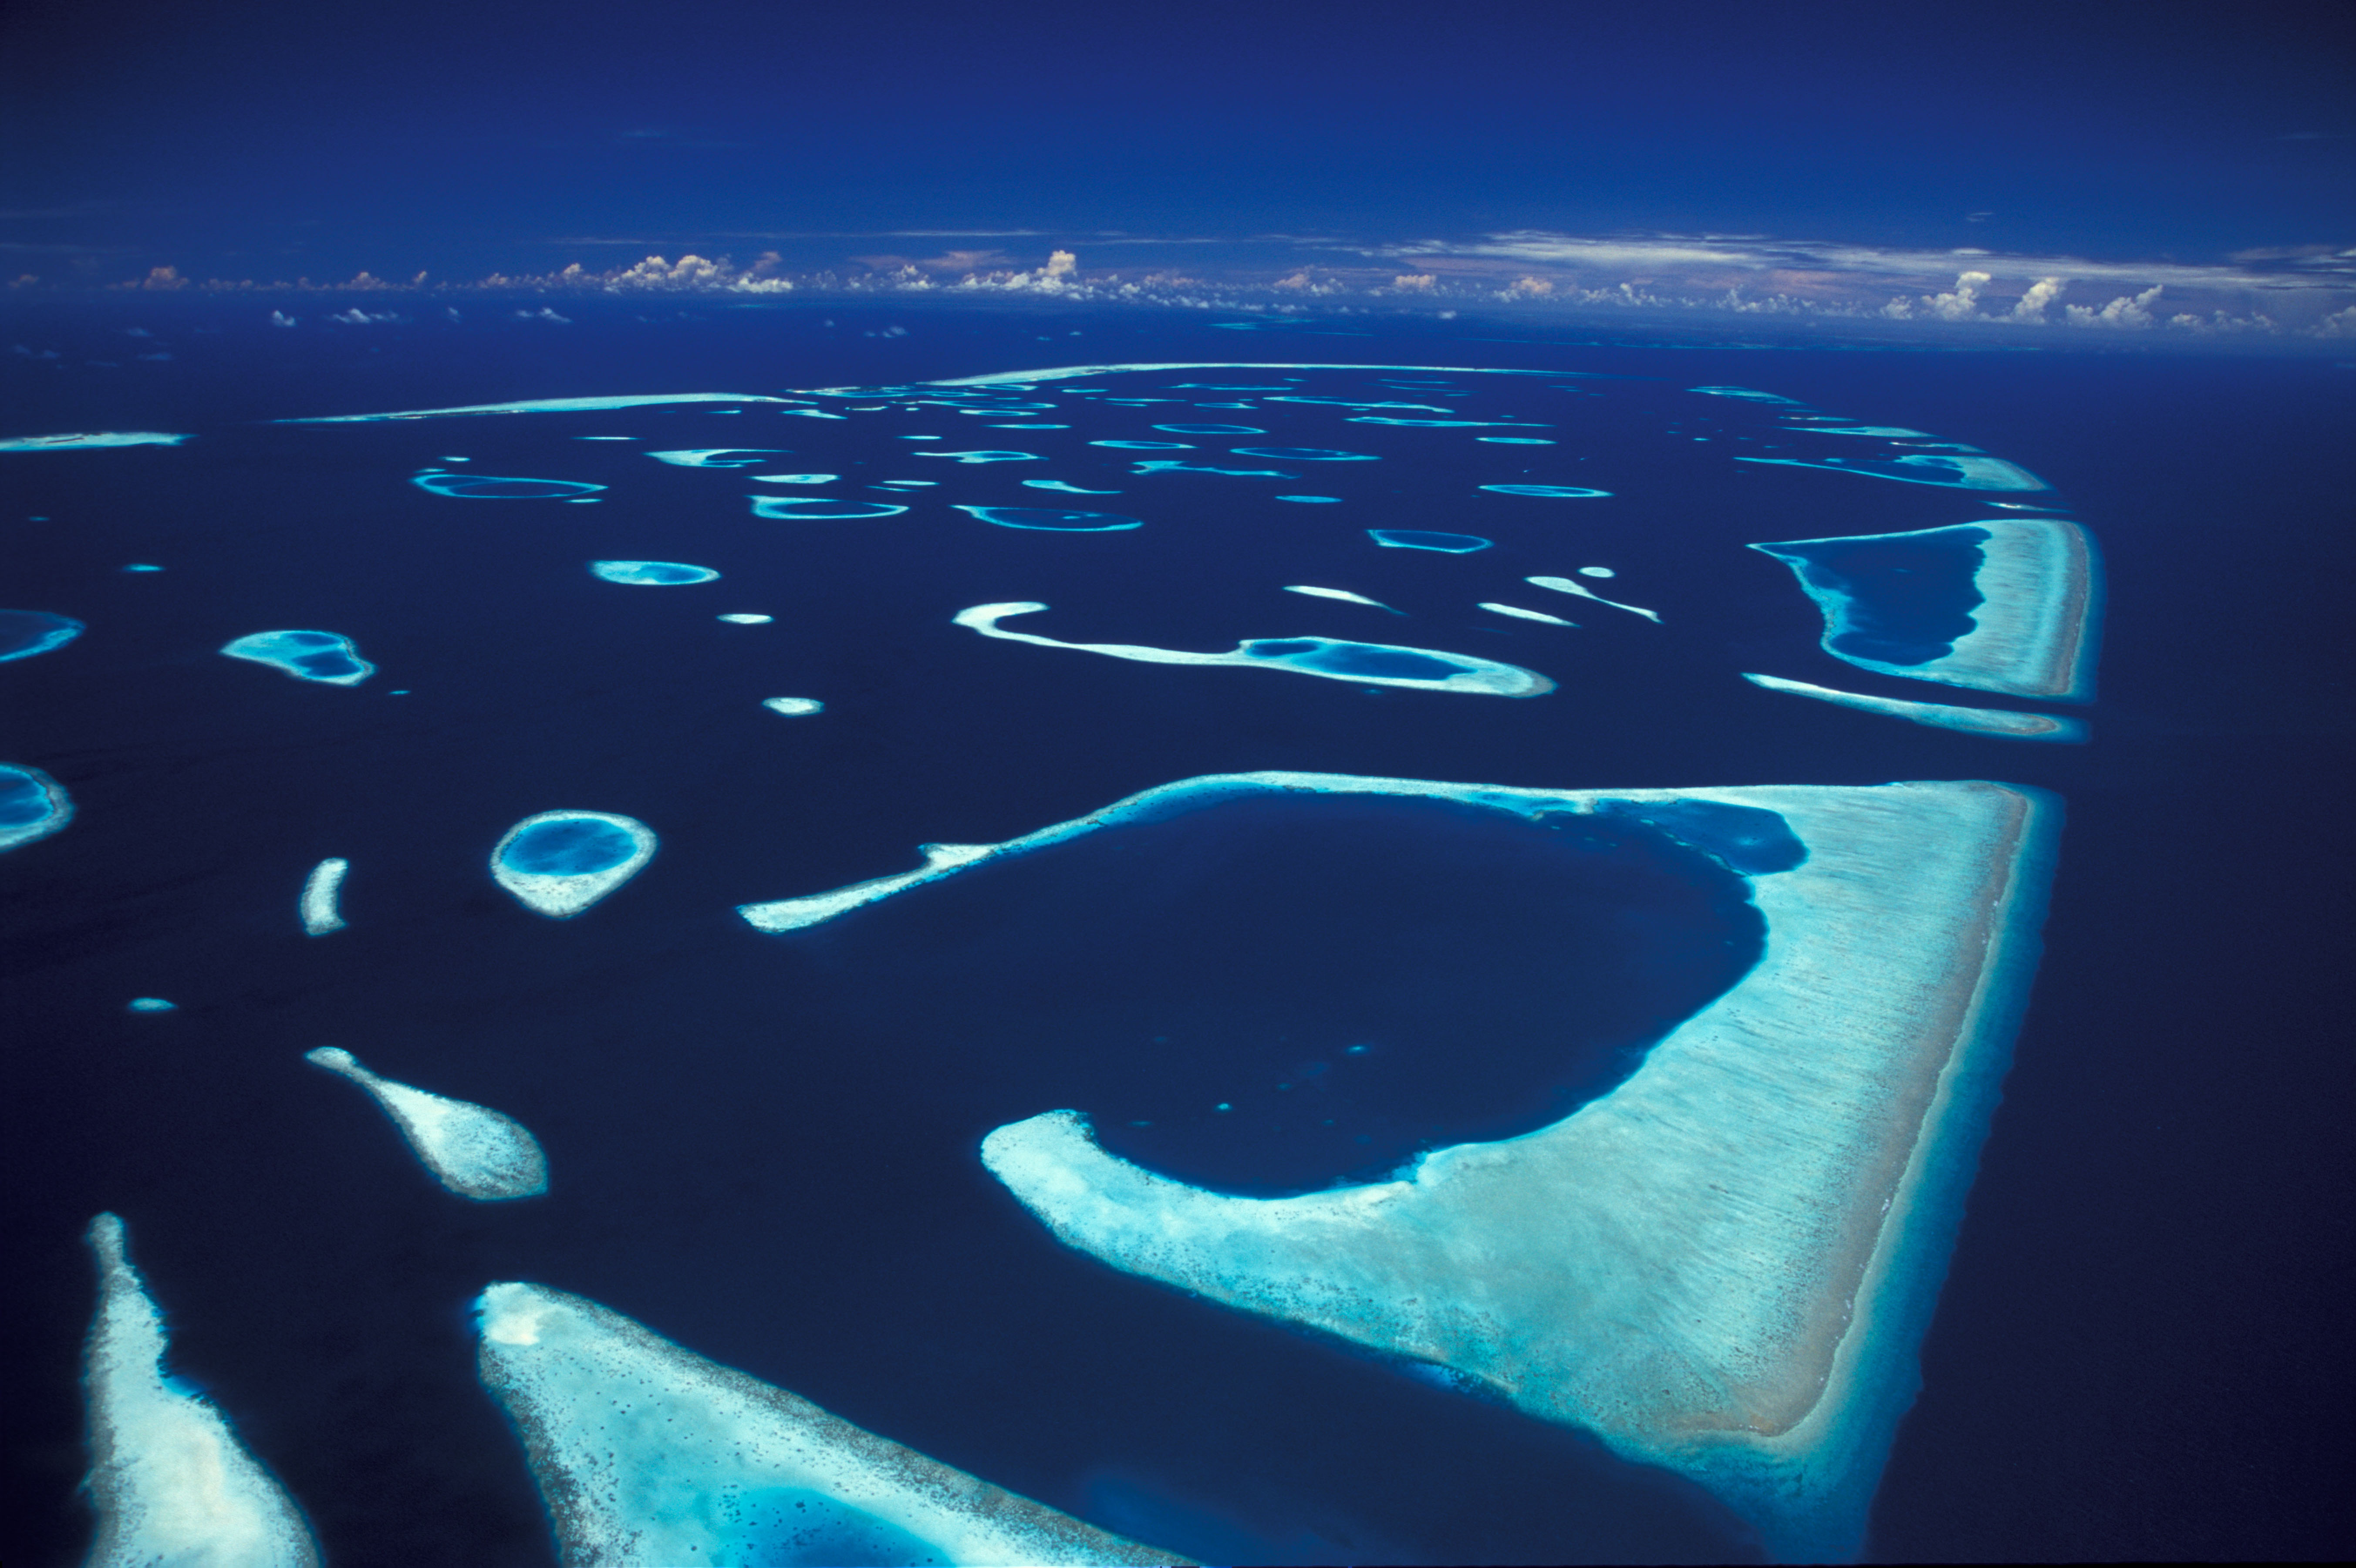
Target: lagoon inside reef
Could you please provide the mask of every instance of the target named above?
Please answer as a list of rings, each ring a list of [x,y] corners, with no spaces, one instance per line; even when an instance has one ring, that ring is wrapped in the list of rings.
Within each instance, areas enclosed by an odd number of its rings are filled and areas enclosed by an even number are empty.
[[[2316,1304],[2311,1209],[2331,1096],[2281,1093],[2329,1048],[2293,997],[2319,959],[2300,913],[2328,895],[2291,837],[2216,826],[2258,799],[2322,797],[2333,734],[2299,681],[2326,583],[2346,581],[2345,475],[2318,456],[2345,424],[2356,371],[2329,362],[1625,341],[1491,322],[708,303],[655,319],[591,300],[564,325],[484,313],[274,328],[253,300],[177,298],[25,305],[3,452],[9,1563],[67,1563],[159,1475],[122,1402],[140,1397],[257,1466],[273,1539],[335,1564],[546,1564],[667,1508],[664,1541],[707,1541],[755,1562],[1603,1563],[2178,1554],[2229,1463],[2319,1478],[2270,1499],[2293,1531],[2326,1485],[2282,1413],[2326,1397],[2297,1355],[2230,1331],[2233,1303]],[[753,1480],[675,1445],[582,1424],[635,1370],[631,1397],[791,1452]],[[153,1303],[168,1378],[89,1339],[102,1279],[143,1336]],[[2013,637],[2068,667],[2041,688],[1954,653]],[[611,1467],[620,1513],[594,1519],[561,1500]],[[131,325],[178,357],[91,362]],[[2040,526],[2034,571],[1985,545]]]

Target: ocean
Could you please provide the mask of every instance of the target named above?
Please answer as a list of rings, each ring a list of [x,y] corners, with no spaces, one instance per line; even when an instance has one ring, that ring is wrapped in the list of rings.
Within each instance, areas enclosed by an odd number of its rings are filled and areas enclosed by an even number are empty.
[[[2042,956],[1921,1357],[1922,1389],[1890,1441],[1864,1546],[1883,1560],[2329,1555],[2348,1359],[2334,1325],[2347,1264],[2345,1060],[2329,990],[2347,897],[2331,809],[2349,734],[2333,593],[2351,565],[2342,448],[2356,375],[2333,362],[2075,352],[1963,354],[1529,333],[1470,320],[1325,323],[849,304],[569,304],[562,325],[500,309],[284,331],[249,300],[22,305],[6,434],[155,431],[180,443],[6,452],[7,608],[70,617],[87,630],[0,668],[8,761],[57,781],[74,819],[7,852],[10,1560],[73,1562],[89,1538],[80,1358],[93,1300],[83,1229],[112,1211],[172,1331],[171,1362],[298,1501],[331,1563],[550,1563],[552,1533],[515,1433],[476,1377],[472,1299],[500,1279],[567,1290],[898,1443],[1105,1529],[1210,1563],[1755,1560],[1760,1526],[1689,1473],[1639,1461],[1452,1371],[1172,1290],[1061,1243],[978,1157],[992,1129],[1055,1109],[1086,1112],[1108,1154],[1205,1191],[1269,1200],[1386,1181],[1435,1150],[1530,1135],[1632,1081],[1655,1044],[1760,964],[1766,927],[1725,847],[1630,813],[1522,816],[1462,798],[1244,795],[970,863],[799,930],[761,932],[737,911],[915,870],[921,845],[1001,846],[1177,780],[1265,772],[1592,792],[1988,779],[2051,793],[2065,809]],[[2020,515],[2074,521],[2100,551],[2100,682],[2090,703],[1987,695],[1845,663],[1789,564],[1745,545],[1938,529]],[[367,1096],[302,1060],[317,1046],[520,1121],[547,1152],[546,1196],[475,1203],[439,1188]],[[652,859],[573,919],[535,913],[490,874],[501,835],[543,811],[611,813],[653,832]],[[1939,580],[1882,603],[1881,659],[1937,658],[1957,635],[1976,541],[1950,534],[1890,563]],[[1880,697],[2082,717],[2084,745],[1990,739],[1759,688],[1753,671]],[[346,685],[220,654],[234,639],[289,629],[331,632],[373,670]],[[508,401],[682,395],[720,400],[307,423]],[[306,935],[297,895],[323,859],[347,859],[336,931]],[[618,582],[592,563],[658,561],[717,577]],[[174,357],[115,353],[135,324]]]

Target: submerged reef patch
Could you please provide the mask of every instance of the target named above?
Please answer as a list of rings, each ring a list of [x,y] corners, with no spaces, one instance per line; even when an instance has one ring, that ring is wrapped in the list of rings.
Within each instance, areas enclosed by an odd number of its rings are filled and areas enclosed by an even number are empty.
[[[873,518],[908,512],[908,506],[896,504],[846,502],[826,497],[771,496],[752,496],[752,515],[762,518],[793,520],[829,520]]]
[[[234,640],[218,650],[224,656],[275,667],[291,677],[305,681],[357,687],[376,672],[376,667],[360,657],[352,640],[330,632],[297,629],[253,634]]]
[[[1183,1560],[1108,1533],[853,1425],[798,1395],[701,1357],[591,1300],[535,1285],[500,1282],[477,1298],[479,1378],[513,1423],[552,1523],[561,1561],[586,1564],[1159,1564]]]
[[[1818,468],[1913,483],[1983,491],[2040,491],[2051,488],[2042,479],[2009,462],[1982,455],[1956,456],[1915,453],[1888,461],[1832,459],[1818,461],[1738,456],[1737,461],[1766,464]]]
[[[413,475],[412,483],[434,494],[455,498],[576,498],[605,490],[605,485],[582,482],[430,471]]]
[[[767,456],[785,454],[785,449],[725,448],[722,449],[692,449],[649,451],[646,455],[672,465],[702,468],[738,469],[762,465]]]
[[[1107,513],[1046,508],[956,505],[955,508],[997,527],[1040,531],[1121,531],[1143,527],[1140,519]]]
[[[716,571],[686,563],[646,560],[600,560],[589,562],[588,571],[605,581],[627,585],[685,585],[718,581],[722,574]]]
[[[2002,739],[2083,743],[2088,731],[2083,720],[2044,714],[1929,703],[1855,693],[1762,674],[1745,673],[1743,678],[1763,688],[1810,698],[1823,702],[1938,728]]]
[[[653,831],[633,818],[614,814],[559,809],[528,817],[509,830],[493,850],[489,865],[495,880],[528,908],[554,919],[567,919],[581,913],[636,875],[652,857],[659,842]]]
[[[798,697],[776,697],[763,700],[762,707],[786,717],[811,716],[823,711],[826,703],[819,699]]]
[[[1276,668],[1356,683],[1511,697],[1535,697],[1554,689],[1554,681],[1531,670],[1465,655],[1315,637],[1248,640],[1226,654],[1201,654],[1141,645],[1069,643],[1035,635],[1006,631],[997,624],[1003,618],[1045,611],[1050,606],[1034,601],[971,606],[953,618],[956,623],[994,638],[1082,651],[1144,663]]]
[[[320,1554],[300,1508],[266,1467],[245,1447],[218,1408],[164,1371],[169,1342],[163,1316],[127,1254],[127,1229],[116,1215],[102,1212],[92,1221],[87,1237],[97,1264],[101,1297],[85,1348],[83,1381],[92,1467],[84,1487],[97,1515],[97,1532],[86,1562],[93,1568],[142,1568],[157,1563],[180,1568],[317,1568]]]
[[[1494,541],[1476,536],[1434,531],[1372,528],[1365,532],[1383,548],[1406,549],[1460,554],[1472,552],[1491,548]]]
[[[419,1159],[444,1187],[456,1195],[478,1201],[511,1200],[544,1194],[548,1182],[547,1162],[539,1142],[519,1122],[481,1105],[436,1094],[380,1077],[368,1070],[348,1051],[326,1046],[305,1053],[306,1061],[357,1083],[370,1095],[396,1125]]]
[[[2085,533],[2065,518],[2030,517],[1995,518],[1953,527],[1899,533],[1761,543],[1750,547],[1785,561],[1825,617],[1824,648],[1847,663],[1881,673],[2019,696],[2084,702],[2093,697],[2101,595],[2098,560]]]
[[[0,853],[47,837],[62,829],[71,819],[75,810],[66,789],[44,771],[25,764],[0,763]]]
[[[1612,492],[1589,487],[1518,484],[1494,484],[1479,486],[1482,490],[1494,493],[1525,496],[1565,498],[1598,498],[1610,496]]]
[[[59,648],[78,637],[86,628],[82,621],[46,612],[20,611],[0,611],[0,662],[27,658]]]
[[[309,424],[364,422],[478,415],[599,411],[650,406],[724,402],[783,404],[793,400],[768,395],[712,393],[685,393],[681,394],[621,395],[546,399],[387,412],[284,420],[273,422]]]

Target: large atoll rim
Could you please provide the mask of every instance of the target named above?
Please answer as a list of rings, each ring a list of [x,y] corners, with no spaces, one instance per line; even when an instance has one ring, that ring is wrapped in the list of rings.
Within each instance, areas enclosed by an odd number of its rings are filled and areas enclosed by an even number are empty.
[[[983,1143],[984,1163],[1068,1246],[1192,1294],[1456,1371],[1538,1417],[1590,1429],[1623,1456],[1685,1473],[1752,1519],[1776,1555],[1823,1561],[1855,1553],[1883,1457],[1917,1383],[1913,1359],[1939,1286],[2035,956],[2059,810],[2042,793],[1984,782],[1595,792],[1270,773],[1184,780],[1001,846],[940,846],[918,872],[741,912],[761,930],[793,930],[980,861],[1165,815],[1176,798],[1253,789],[1435,796],[1521,813],[1629,812],[1676,834],[1733,835],[1726,861],[1749,877],[1768,932],[1765,955],[1734,988],[1670,1031],[1622,1085],[1537,1134],[1437,1150],[1398,1179],[1280,1200],[1226,1197],[1147,1172],[1103,1152],[1076,1113],[1054,1113],[999,1129]]]

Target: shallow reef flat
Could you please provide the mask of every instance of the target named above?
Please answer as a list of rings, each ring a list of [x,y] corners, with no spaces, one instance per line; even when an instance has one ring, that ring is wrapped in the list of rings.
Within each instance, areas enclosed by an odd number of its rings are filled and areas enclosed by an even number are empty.
[[[349,869],[349,861],[342,858],[329,858],[319,862],[307,877],[298,901],[298,913],[305,933],[316,937],[342,930],[347,923],[339,912],[340,887]]]
[[[223,656],[269,666],[300,680],[343,686],[357,686],[376,673],[376,667],[359,656],[356,645],[348,638],[331,632],[298,629],[259,633],[234,639],[219,650]]]
[[[1742,981],[1665,1037],[1619,1088],[1535,1134],[1439,1150],[1389,1182],[1271,1200],[1225,1196],[1158,1176],[1102,1152],[1078,1113],[1059,1110],[999,1129],[983,1143],[984,1162],[1064,1242],[1127,1272],[1476,1379],[1532,1415],[1591,1430],[1623,1456],[1687,1474],[1752,1520],[1780,1557],[1852,1555],[1891,1435],[1918,1386],[1915,1364],[2035,957],[2060,814],[2041,793],[1987,782],[1629,791],[1548,791],[1275,772],[1195,778],[1163,786],[1000,846],[928,846],[919,871],[739,912],[763,931],[799,929],[982,860],[1258,791],[1434,796],[1518,814],[1625,812],[1693,840],[1749,877],[1767,929],[1765,955]],[[1690,825],[1772,813],[1799,845],[1781,856]]]
[[[150,432],[70,432],[53,435],[0,439],[0,451],[45,451],[151,445],[177,445],[190,439],[188,435]]]
[[[1743,678],[1765,689],[1805,697],[1835,705],[1899,719],[1923,725],[2005,739],[2083,743],[2087,738],[2086,725],[2079,720],[2042,714],[1921,702],[1854,693],[1757,673],[1746,673]]]
[[[1038,602],[1014,602],[973,606],[953,616],[954,622],[993,638],[1097,654],[1135,662],[1280,669],[1338,680],[1429,690],[1525,698],[1543,695],[1555,689],[1554,680],[1520,667],[1455,653],[1316,637],[1250,639],[1226,653],[1203,654],[1143,645],[1073,643],[1001,628],[1001,619],[1044,611],[1050,606]]]
[[[161,1313],[128,1257],[126,1228],[114,1214],[102,1213],[87,1232],[98,1266],[100,1302],[85,1349],[85,1386],[92,1467],[85,1488],[99,1519],[87,1568],[316,1568],[320,1556],[303,1512],[267,1469],[243,1446],[219,1409],[162,1370],[168,1339]]]
[[[843,1421],[798,1396],[696,1355],[586,1298],[529,1284],[491,1285],[477,1301],[480,1378],[514,1423],[553,1524],[561,1561],[569,1565],[728,1563],[1148,1564],[1181,1562],[991,1485]]]
[[[2075,701],[2092,700],[2098,652],[2102,595],[2099,560],[2090,539],[2077,525],[2062,517],[1995,517],[1955,527],[1892,534],[1782,541],[1751,546],[1786,561],[1826,617],[1825,649],[1847,662],[1877,672],[2021,697]],[[1889,619],[1876,603],[1876,586],[1824,565],[1824,555],[1929,543],[1953,539],[1977,546],[1962,588],[1979,601],[1968,609],[1969,626],[1950,640],[1933,640],[1907,663],[1873,656]]]
[[[547,1161],[538,1140],[519,1122],[487,1107],[427,1092],[376,1075],[345,1050],[327,1046],[305,1053],[305,1061],[360,1085],[391,1118],[421,1161],[447,1190],[477,1201],[509,1200],[541,1195],[548,1189]]]

